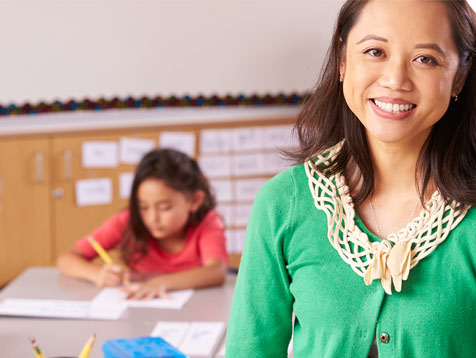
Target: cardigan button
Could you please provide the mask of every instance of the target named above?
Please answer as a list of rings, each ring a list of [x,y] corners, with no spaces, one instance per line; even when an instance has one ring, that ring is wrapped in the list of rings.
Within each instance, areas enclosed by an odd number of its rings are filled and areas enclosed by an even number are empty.
[[[382,333],[379,335],[379,339],[381,343],[385,344],[389,342],[390,338],[390,336],[386,333]]]

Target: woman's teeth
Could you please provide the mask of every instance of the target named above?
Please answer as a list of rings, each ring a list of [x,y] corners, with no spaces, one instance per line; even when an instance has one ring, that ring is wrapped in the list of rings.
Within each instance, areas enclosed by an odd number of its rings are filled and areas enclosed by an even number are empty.
[[[414,108],[416,106],[412,104],[395,104],[384,102],[379,101],[375,99],[374,98],[374,103],[380,108],[385,111],[391,113],[396,113],[408,111]]]

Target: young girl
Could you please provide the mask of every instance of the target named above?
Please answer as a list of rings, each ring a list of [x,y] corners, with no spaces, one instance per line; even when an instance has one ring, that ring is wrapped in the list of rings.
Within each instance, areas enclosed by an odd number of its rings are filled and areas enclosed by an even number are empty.
[[[167,291],[210,286],[222,284],[226,276],[227,256],[223,224],[217,212],[213,210],[215,202],[207,181],[195,160],[180,152],[168,149],[158,149],[147,153],[137,167],[132,187],[129,208],[112,216],[90,234],[77,241],[73,248],[59,257],[57,263],[59,270],[67,275],[92,281],[99,286],[114,286],[140,275],[149,275],[148,280],[126,284],[124,289],[128,292],[131,299],[147,299],[167,296]],[[90,261],[98,255],[88,240],[91,235],[106,251],[119,245],[124,262],[131,271],[132,275],[119,264],[104,264],[100,266]]]

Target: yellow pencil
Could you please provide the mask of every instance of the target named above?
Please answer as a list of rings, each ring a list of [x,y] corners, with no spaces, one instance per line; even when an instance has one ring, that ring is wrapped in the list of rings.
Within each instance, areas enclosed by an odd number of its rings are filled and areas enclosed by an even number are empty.
[[[35,353],[35,358],[45,358],[45,357],[42,353],[34,337],[30,337],[29,339],[31,343],[33,349]]]
[[[112,264],[113,262],[112,258],[109,255],[102,247],[92,236],[88,236],[88,240],[91,244],[94,249],[101,258],[106,264]]]
[[[112,264],[113,262],[112,258],[110,256],[102,247],[92,236],[88,236],[88,240],[94,249],[106,264]],[[123,276],[122,282],[127,285],[129,282],[127,278]]]
[[[84,346],[81,352],[78,357],[79,358],[88,358],[95,340],[95,334],[93,334],[88,340]]]

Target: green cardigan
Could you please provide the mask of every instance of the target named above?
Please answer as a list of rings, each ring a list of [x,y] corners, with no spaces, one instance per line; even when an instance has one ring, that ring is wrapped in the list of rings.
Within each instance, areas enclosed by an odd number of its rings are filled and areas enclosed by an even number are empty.
[[[476,357],[476,211],[471,207],[464,219],[430,255],[424,258],[411,270],[407,281],[403,281],[401,292],[386,295],[378,279],[368,286],[339,255],[327,239],[327,219],[324,212],[315,208],[303,164],[289,169],[270,180],[261,190],[254,203],[247,230],[245,245],[233,300],[226,342],[226,357],[267,357],[278,358],[287,356],[287,348],[292,332],[292,312],[295,314],[293,346],[294,358],[334,357],[339,358],[366,358],[374,337],[386,332],[390,338],[387,344],[377,339],[379,358],[400,357],[409,358]],[[373,240],[378,240],[357,218],[355,223]]]

